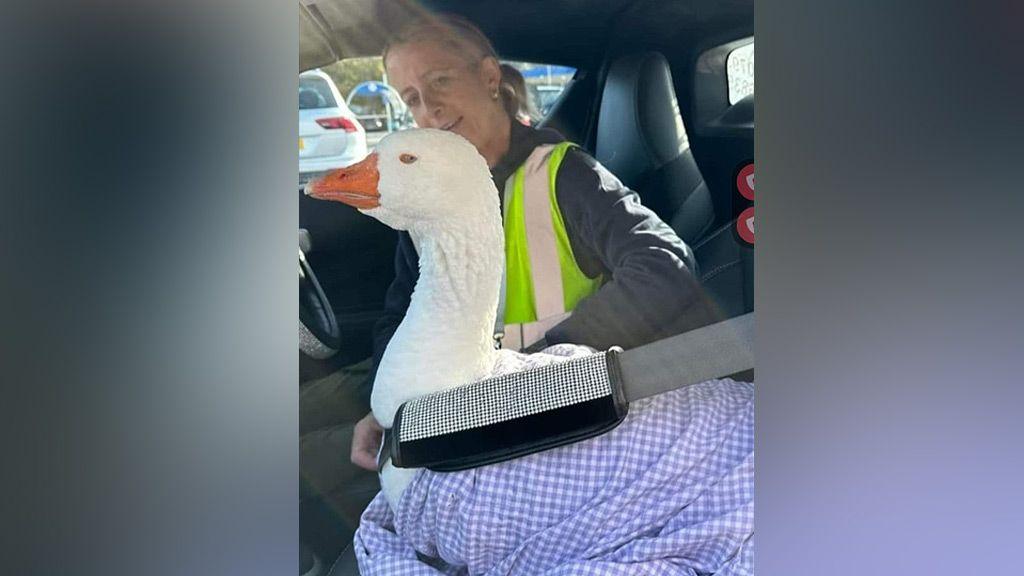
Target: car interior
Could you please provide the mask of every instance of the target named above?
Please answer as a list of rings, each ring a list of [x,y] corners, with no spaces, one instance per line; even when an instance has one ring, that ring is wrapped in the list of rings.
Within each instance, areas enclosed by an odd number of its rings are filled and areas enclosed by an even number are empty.
[[[575,75],[539,126],[554,128],[586,150],[639,195],[695,251],[701,283],[725,320],[753,310],[753,248],[736,234],[736,216],[753,203],[738,193],[735,182],[740,169],[754,160],[754,95],[730,104],[726,62],[733,49],[753,43],[753,0],[524,0],[498,3],[452,0],[415,2],[401,1],[300,0],[300,72],[350,57],[379,55],[387,34],[405,18],[425,10],[459,14],[478,24],[504,59],[575,67]],[[300,227],[308,232],[306,259],[335,315],[340,344],[336,354],[321,360],[300,353],[300,382],[319,377],[372,355],[371,327],[382,311],[385,292],[392,279],[396,233],[344,204],[309,199],[299,192]],[[304,518],[302,541],[318,541],[314,552],[329,567],[346,542],[331,543],[313,533],[322,528]]]

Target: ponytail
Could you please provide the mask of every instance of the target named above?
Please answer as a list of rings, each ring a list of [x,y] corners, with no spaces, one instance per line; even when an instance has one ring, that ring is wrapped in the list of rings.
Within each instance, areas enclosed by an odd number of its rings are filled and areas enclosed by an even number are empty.
[[[511,118],[516,119],[523,117],[531,120],[533,113],[530,103],[524,78],[518,70],[509,64],[503,62],[500,66],[501,72],[501,78],[499,91],[505,111]]]

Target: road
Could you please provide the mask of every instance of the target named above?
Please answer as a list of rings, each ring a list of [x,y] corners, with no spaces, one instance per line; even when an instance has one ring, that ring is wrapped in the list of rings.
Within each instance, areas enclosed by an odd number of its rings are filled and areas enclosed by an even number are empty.
[[[371,132],[366,132],[367,149],[372,151],[375,146],[382,138],[388,134],[386,131],[375,131]]]

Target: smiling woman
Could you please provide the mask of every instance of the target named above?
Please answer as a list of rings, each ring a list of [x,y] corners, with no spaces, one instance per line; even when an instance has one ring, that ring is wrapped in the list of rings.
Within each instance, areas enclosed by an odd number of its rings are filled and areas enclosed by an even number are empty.
[[[694,254],[678,234],[695,243],[729,221],[728,190],[707,189],[689,155],[680,117],[695,109],[675,96],[695,80],[692,58],[712,32],[717,42],[750,36],[750,29],[729,14],[740,4],[615,2],[582,5],[572,0],[551,0],[543,19],[535,21],[525,2],[464,9],[472,20],[418,11],[394,21],[376,15],[336,22],[335,54],[356,57],[379,54],[385,72],[378,78],[395,90],[418,126],[459,136],[495,185],[475,188],[500,210],[504,247],[505,299],[481,338],[491,350],[496,340],[505,350],[549,351],[558,344],[580,344],[602,350],[615,345],[627,349],[710,324],[722,317],[697,279]],[[337,295],[339,315],[351,314],[353,304],[385,292],[370,278],[390,281],[382,306],[364,315],[375,320],[367,386],[375,409],[410,379],[381,364],[386,350],[419,350],[427,340],[446,371],[459,340],[447,337],[452,325],[463,327],[471,322],[467,312],[453,312],[421,334],[416,344],[394,336],[396,328],[414,311],[409,308],[422,270],[431,268],[421,246],[406,232],[380,237],[371,249],[368,232],[381,222],[361,216],[353,207],[378,215],[387,207],[388,174],[413,173],[432,166],[436,146],[399,150],[385,162],[382,150],[396,143],[399,132],[376,144],[379,180],[379,199],[353,179],[362,166],[320,180],[345,179],[346,185],[331,186],[345,205],[302,197],[311,212],[344,216],[313,256],[336,268],[352,289]],[[337,490],[331,481],[352,477],[348,459],[375,475],[383,425],[391,424],[385,409],[378,420],[366,407],[342,447],[332,443],[315,456],[326,472],[319,488],[336,496],[340,510],[362,510],[364,494],[350,497],[343,479]],[[518,62],[550,62],[553,66],[519,65],[529,94],[546,109],[549,95],[562,95],[541,121],[527,126],[514,119],[519,106],[500,64],[499,53]],[[535,520],[590,495],[585,488],[558,496],[526,493],[541,479],[562,482],[537,468],[516,493],[536,505],[528,515]],[[392,503],[411,515],[428,515],[452,487],[420,485]],[[389,547],[385,517],[390,507],[381,496],[366,529],[364,544],[380,551]],[[511,525],[465,505],[452,508],[467,513],[465,527],[507,528]],[[601,163],[609,165],[678,227],[675,231]],[[533,550],[514,562],[515,569],[545,561],[545,551]],[[636,146],[650,126],[658,129],[654,151]],[[405,199],[411,205],[426,201],[426,187],[409,183],[405,188],[425,192]],[[673,555],[696,542],[683,529]],[[397,249],[385,256],[378,253],[385,239],[397,238]],[[616,494],[608,493],[608,511],[625,510]],[[736,538],[745,538],[750,510],[744,510]],[[446,199],[467,174],[452,175]],[[727,202],[716,217],[709,197]],[[635,54],[633,40],[643,37],[645,53]],[[439,552],[417,542],[416,551],[433,556]],[[631,91],[631,78],[654,90]],[[696,119],[698,129],[689,134],[708,150]],[[317,466],[311,450],[303,464],[306,470]],[[421,367],[415,375],[449,373]],[[568,542],[569,536],[550,533],[551,541]],[[461,378],[447,377],[443,385],[461,384]],[[445,539],[445,533],[432,532],[424,538]],[[328,23],[340,13],[323,11]],[[700,167],[716,175],[714,162]],[[717,21],[716,30],[697,29]],[[717,266],[705,268],[724,279]],[[452,556],[455,565],[470,560]],[[431,205],[415,213],[425,217]]]
[[[714,314],[705,306],[693,273],[693,254],[678,236],[617,179],[592,158],[553,130],[535,130],[514,120],[521,106],[488,39],[472,24],[458,17],[438,16],[412,23],[392,38],[382,55],[387,76],[420,126],[453,133],[467,140],[484,160],[497,189],[503,212],[505,254],[505,294],[494,336],[506,349],[536,351],[551,344],[574,343],[605,349],[614,346],[629,348],[708,323]],[[355,426],[352,445],[352,462],[374,471],[382,427],[391,425],[386,409],[375,419],[384,389],[393,390],[410,381],[387,370],[379,372],[386,351],[410,346],[391,339],[407,316],[421,270],[420,250],[407,232],[399,235],[395,280],[388,291],[384,313],[376,326],[372,377],[374,410]],[[376,213],[380,201],[354,185],[362,166],[352,172],[332,173],[311,187],[312,195],[325,198],[329,189],[344,190],[343,202]],[[443,338],[444,328],[438,325],[434,345],[457,347],[457,340]],[[397,159],[402,164],[412,164],[411,153],[407,151]],[[392,489],[392,505],[398,506],[397,491]],[[372,154],[366,167],[377,161]]]
[[[460,19],[450,18],[446,21],[426,23],[407,28],[384,51],[384,64],[391,81],[410,110],[419,127],[449,130],[461,135],[474,144],[492,168],[508,150],[509,128],[508,118],[519,110],[520,104],[515,92],[507,81],[503,85],[502,72],[496,54],[487,39],[472,25]]]

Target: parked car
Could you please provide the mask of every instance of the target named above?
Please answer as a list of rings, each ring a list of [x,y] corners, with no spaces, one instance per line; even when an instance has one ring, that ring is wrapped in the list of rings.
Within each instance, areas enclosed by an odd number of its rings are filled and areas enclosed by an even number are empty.
[[[384,83],[375,81],[367,81],[359,84],[350,92],[346,101],[349,107],[355,114],[366,131],[383,131],[390,132],[407,128],[412,126],[413,122],[411,114],[394,89]]]
[[[365,130],[342,98],[335,84],[327,74],[319,70],[312,70],[299,74],[299,186],[329,170],[347,166],[367,156],[367,147]]]

